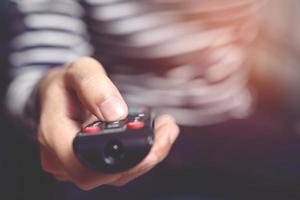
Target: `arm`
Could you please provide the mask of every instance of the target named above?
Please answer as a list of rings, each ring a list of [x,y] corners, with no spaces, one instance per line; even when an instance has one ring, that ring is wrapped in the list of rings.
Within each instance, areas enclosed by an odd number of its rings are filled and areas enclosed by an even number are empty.
[[[47,71],[57,66],[63,65],[70,62],[75,59],[82,56],[90,56],[92,53],[92,48],[88,41],[89,37],[84,23],[81,19],[85,12],[76,1],[61,0],[55,2],[46,0],[37,2],[25,1],[11,1],[11,7],[13,18],[13,27],[14,36],[11,45],[12,51],[10,56],[11,68],[10,73],[11,79],[6,98],[6,106],[11,116],[30,129],[28,132],[32,132],[36,131],[36,122],[37,118],[35,94],[37,84]]]
[[[85,26],[80,19],[82,7],[72,1],[65,0],[51,1],[20,1],[16,1],[17,16],[21,17],[16,36],[12,43],[14,49],[11,55],[11,60],[14,67],[12,71],[13,77],[7,96],[7,104],[12,115],[23,119],[27,118],[27,105],[34,105],[37,109],[32,113],[37,114],[38,124],[32,124],[37,131],[37,136],[40,146],[41,164],[44,170],[50,173],[57,179],[63,181],[71,181],[84,190],[88,190],[104,184],[117,185],[122,185],[141,175],[149,170],[165,158],[176,138],[179,130],[173,119],[168,116],[161,117],[156,122],[154,144],[150,152],[142,162],[128,171],[116,174],[101,174],[86,168],[78,161],[72,149],[72,141],[83,123],[91,118],[111,121],[123,118],[127,115],[127,106],[118,90],[106,75],[104,70],[100,63],[92,58],[82,57],[91,53]],[[62,9],[63,14],[58,13],[57,8]],[[69,15],[68,10],[74,14]]]

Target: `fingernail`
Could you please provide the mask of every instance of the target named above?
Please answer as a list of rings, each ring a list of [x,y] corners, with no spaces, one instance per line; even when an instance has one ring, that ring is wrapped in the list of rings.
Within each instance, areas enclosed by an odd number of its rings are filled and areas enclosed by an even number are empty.
[[[169,133],[170,133],[170,137],[169,138],[171,143],[175,143],[174,142],[178,136],[179,134],[179,130],[177,129],[180,129],[176,126],[172,126],[174,127],[170,128]]]
[[[101,112],[105,120],[110,121],[118,120],[126,115],[126,106],[124,102],[119,98],[115,96],[111,96],[108,98],[101,104],[100,109]]]

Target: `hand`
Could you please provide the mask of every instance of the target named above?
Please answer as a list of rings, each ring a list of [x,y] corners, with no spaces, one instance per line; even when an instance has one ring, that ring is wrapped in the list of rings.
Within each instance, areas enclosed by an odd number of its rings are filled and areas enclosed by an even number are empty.
[[[179,130],[172,117],[165,115],[157,119],[155,125],[155,140],[152,149],[145,159],[135,167],[126,172],[115,174],[104,174],[93,171],[85,167],[78,161],[73,152],[72,146],[72,142],[76,134],[87,119],[91,115],[101,120],[109,121],[118,120],[126,117],[128,110],[127,106],[118,90],[106,75],[101,65],[95,60],[91,58],[80,58],[69,65],[51,70],[48,72],[40,83],[38,92],[40,115],[40,119],[38,135],[38,139],[40,143],[41,163],[44,170],[52,174],[57,180],[64,181],[71,181],[84,190],[89,190],[101,185],[106,184],[119,186],[125,184],[148,171],[165,158],[178,135]]]

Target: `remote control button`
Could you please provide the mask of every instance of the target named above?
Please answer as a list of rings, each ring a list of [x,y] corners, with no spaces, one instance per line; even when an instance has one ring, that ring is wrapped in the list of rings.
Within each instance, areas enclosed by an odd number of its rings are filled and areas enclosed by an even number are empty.
[[[145,119],[145,114],[143,113],[137,113],[133,115],[131,115],[129,120],[132,121],[143,121],[144,117]]]
[[[93,134],[97,133],[101,131],[101,128],[98,126],[89,126],[85,128],[82,130],[83,133],[88,134]]]
[[[132,119],[131,122],[134,122],[143,121],[143,118],[139,117],[136,117]]]
[[[115,122],[108,123],[106,126],[106,128],[110,129],[115,128],[119,128],[120,126],[120,125],[119,121],[115,121]]]
[[[141,118],[145,117],[145,113],[139,113],[137,116]]]
[[[144,127],[144,122],[142,121],[133,121],[135,122],[130,122],[127,124],[127,128],[130,129],[139,129]]]
[[[133,118],[134,119],[130,121],[145,121],[150,117],[144,113],[140,113],[136,114]]]
[[[96,127],[97,126],[101,127],[103,124],[103,122],[99,121],[94,122],[91,126]]]

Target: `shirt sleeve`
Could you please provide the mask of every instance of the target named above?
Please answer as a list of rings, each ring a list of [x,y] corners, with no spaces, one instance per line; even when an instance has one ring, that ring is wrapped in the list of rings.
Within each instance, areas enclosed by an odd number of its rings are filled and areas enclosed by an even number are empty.
[[[11,51],[9,59],[10,63],[10,83],[8,87],[5,101],[8,114],[19,124],[25,126],[28,133],[34,133],[37,126],[36,94],[36,90],[38,83],[46,72],[50,69],[57,66],[63,65],[79,57],[92,55],[93,50],[89,42],[89,37],[84,20],[84,10],[80,3],[74,0],[10,0],[10,8],[12,19],[12,28],[13,34],[11,42]]]

